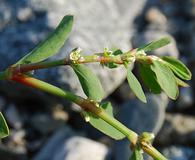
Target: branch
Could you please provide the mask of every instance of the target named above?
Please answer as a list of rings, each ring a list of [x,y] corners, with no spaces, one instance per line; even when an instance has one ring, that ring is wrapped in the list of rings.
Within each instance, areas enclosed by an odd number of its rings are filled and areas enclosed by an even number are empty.
[[[66,99],[70,101],[75,103],[80,106],[83,110],[88,111],[93,113],[111,125],[117,129],[127,137],[132,143],[136,143],[138,137],[136,133],[129,129],[113,117],[109,115],[101,108],[96,106],[95,102],[88,100],[90,99],[85,99],[79,96],[73,94],[69,92],[63,90],[57,87],[45,82],[32,77],[30,77],[26,75],[17,75],[12,78],[13,81],[29,86],[46,92],[52,94]]]
[[[81,56],[74,58],[76,57],[71,56],[71,54],[75,54],[74,53],[70,53],[70,55],[70,57],[59,60],[42,62],[27,64],[19,64],[11,66],[8,68],[8,72],[12,73],[12,75],[15,75],[21,73],[25,73],[31,71],[42,69],[55,67],[65,65],[77,64],[88,63],[97,62],[101,64],[110,63],[123,64],[128,61],[135,60],[135,51],[133,50],[119,55],[113,56],[106,56],[102,53],[95,54],[87,56]]]
[[[96,106],[96,103],[87,99],[85,99],[79,96],[63,90],[57,87],[45,82],[29,76],[20,74],[12,77],[12,80],[19,83],[38,89],[57,96],[64,98],[79,105],[83,110],[88,111],[93,113],[118,130],[125,135],[132,144],[132,146],[134,146],[138,143],[140,143],[142,148],[144,151],[155,159],[163,160],[167,160],[162,154],[149,144],[148,144],[143,141],[139,139],[137,133],[136,133],[128,128],[116,119],[108,114],[101,108]]]

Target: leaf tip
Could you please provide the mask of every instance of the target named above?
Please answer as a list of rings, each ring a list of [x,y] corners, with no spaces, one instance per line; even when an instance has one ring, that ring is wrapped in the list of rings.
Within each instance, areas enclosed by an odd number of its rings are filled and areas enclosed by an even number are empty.
[[[69,14],[67,15],[66,15],[62,18],[65,19],[74,20],[74,15]]]
[[[143,99],[142,100],[143,103],[147,103],[147,101],[146,97]]]
[[[165,37],[164,37],[161,39],[167,42],[167,44],[171,43],[171,37],[167,36]]]
[[[70,27],[71,29],[74,21],[74,16],[72,15],[65,15],[62,20],[61,22],[65,24],[65,25],[69,25],[68,24],[72,26]]]

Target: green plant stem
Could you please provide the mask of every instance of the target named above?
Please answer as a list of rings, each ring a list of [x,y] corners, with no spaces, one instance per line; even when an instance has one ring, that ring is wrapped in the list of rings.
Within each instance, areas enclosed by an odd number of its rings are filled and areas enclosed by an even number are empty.
[[[60,66],[65,65],[69,65],[73,63],[77,64],[86,63],[98,62],[104,64],[102,63],[107,63],[112,62],[118,64],[123,64],[126,60],[127,62],[129,58],[132,57],[133,53],[132,55],[131,52],[127,52],[121,55],[113,56],[106,57],[100,54],[98,55],[95,54],[87,56],[83,56],[81,57],[77,60],[70,60],[70,58],[61,59],[61,60],[50,61],[34,63],[28,64],[16,65],[9,67],[9,71],[12,72],[12,76],[13,75],[20,73],[23,73],[35,70],[48,68]]]
[[[57,87],[40,80],[24,75],[13,76],[12,80],[26,85],[43,91],[50,93],[57,96],[62,97],[68,100],[77,104],[83,108],[85,110],[92,112],[101,118],[114,127],[120,131],[125,135],[126,135],[128,139],[132,142],[136,142],[138,136],[137,135],[137,134],[129,129],[121,123],[109,115],[102,109],[100,107],[96,107],[95,103],[94,102],[89,100],[73,94],[69,92],[63,90]]]
[[[32,77],[26,76],[28,75],[24,75],[20,74],[22,75],[17,75],[12,77],[12,80],[23,84],[40,90],[50,93],[57,96],[62,97],[66,99],[75,103],[79,103],[81,98],[81,97],[78,96],[73,94],[72,93],[67,91],[63,91],[63,90],[57,87],[52,85],[45,82]]]
[[[63,90],[57,87],[40,80],[36,79],[35,78],[20,74],[12,77],[12,80],[31,87],[44,91],[49,93],[66,99],[77,104],[83,109],[87,111],[89,111],[93,113],[117,129],[126,136],[133,145],[135,145],[136,144],[138,140],[138,136],[136,133],[125,126],[120,122],[113,117],[107,114],[104,110],[99,107],[97,107],[95,102],[88,100],[90,99],[85,99],[79,96],[73,94],[69,92]],[[155,159],[158,160],[167,160],[164,156],[153,147],[151,145],[147,145],[141,142],[140,141],[143,150]]]
[[[133,145],[135,145],[138,139],[138,137],[137,133],[136,133],[128,128],[116,119],[105,112],[104,109],[101,108],[96,106],[96,104],[94,102],[87,99],[82,99],[82,101],[77,105],[80,105],[84,110],[89,111],[93,113],[98,116],[98,117],[102,119],[115,128],[125,135]]]
[[[114,127],[126,136],[130,142],[132,142],[133,145],[135,145],[137,141],[138,135],[134,132],[125,126],[120,122],[116,119],[107,114],[106,112],[102,110],[98,115],[98,116],[108,123]]]
[[[153,157],[154,160],[169,160],[166,158],[157,150],[150,144],[148,144],[145,142],[141,142],[141,148],[148,154],[152,157]]]
[[[27,64],[20,65],[20,64],[15,66],[11,66],[9,69],[12,73],[14,75],[19,73],[23,73],[35,70],[42,69],[50,68],[59,66],[63,65],[67,65],[71,63],[68,59],[60,59],[62,60],[58,60],[52,61],[42,62]]]

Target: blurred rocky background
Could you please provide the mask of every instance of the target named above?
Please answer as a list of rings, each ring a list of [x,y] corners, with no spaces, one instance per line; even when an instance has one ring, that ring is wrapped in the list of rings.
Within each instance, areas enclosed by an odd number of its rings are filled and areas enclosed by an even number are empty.
[[[86,54],[102,51],[104,47],[118,47],[125,51],[130,48],[134,48],[151,41],[162,37],[166,35],[172,37],[173,40],[171,44],[152,53],[160,56],[161,55],[170,55],[180,58],[191,70],[195,75],[195,0],[120,0],[87,0],[83,1],[79,0],[0,0],[0,69],[2,70],[13,63],[25,54],[29,52],[35,45],[46,37],[56,26],[64,15],[69,14],[75,14],[75,20],[74,27],[71,36],[66,44],[55,58],[61,58],[66,56],[69,51],[76,47],[81,47]],[[128,141],[124,140],[116,142],[101,133],[84,122],[78,111],[78,107],[59,98],[10,82],[0,82],[0,109],[4,114],[11,130],[10,136],[0,141],[0,160],[92,160],[127,160],[130,154]],[[148,103],[144,104],[135,98],[129,88],[125,78],[125,72],[120,68],[115,70],[103,69],[97,65],[89,65],[100,78],[106,92],[106,100],[112,101],[116,117],[122,122],[137,132],[148,131],[154,132],[157,136],[153,144],[166,155],[170,160],[195,160],[195,109],[194,96],[195,82],[193,78],[190,84],[191,88],[181,88],[179,97],[177,101],[172,101],[163,94],[159,95],[154,95],[147,92]],[[48,70],[44,70],[36,72],[37,77],[65,89],[70,90],[78,94],[83,95],[77,79],[70,68],[66,67],[61,67]]]

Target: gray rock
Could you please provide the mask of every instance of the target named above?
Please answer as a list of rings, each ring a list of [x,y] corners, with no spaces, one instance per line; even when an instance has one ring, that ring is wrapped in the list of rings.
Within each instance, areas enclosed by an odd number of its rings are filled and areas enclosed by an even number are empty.
[[[0,26],[0,31],[10,22],[11,18],[11,9],[9,5],[8,6],[8,2],[7,4],[4,0],[0,2],[0,23],[1,21]]]
[[[48,160],[46,159],[53,160],[90,160],[92,159],[97,160],[101,160],[105,159],[106,155],[108,154],[108,150],[106,146],[102,144],[83,137],[78,136],[74,136],[75,134],[71,129],[66,126],[67,127],[63,128],[54,134],[47,143],[37,156],[34,157],[33,160]]]
[[[14,160],[12,159],[17,160],[28,160],[28,158],[26,154],[18,153],[16,153],[12,150],[7,149],[7,147],[3,146],[0,145],[0,155],[1,159],[6,160]]]
[[[192,34],[192,38],[190,43],[191,49],[191,59],[192,57],[191,61],[193,59],[194,62],[195,60],[195,51],[194,53],[195,45],[194,47],[195,42],[195,38],[194,34]],[[194,26],[195,28],[195,24],[194,22]],[[193,30],[193,32],[194,32],[194,31]]]
[[[170,146],[172,147],[168,147],[164,149],[163,150],[162,152],[166,157],[167,158],[171,160],[195,160],[195,152],[194,148],[187,147],[177,146]]]
[[[33,128],[35,129],[44,135],[46,135],[53,132],[54,130],[59,128],[64,125],[64,122],[59,120],[56,120],[50,116],[46,114],[35,114],[35,115],[31,117],[30,122]]]
[[[158,133],[161,133],[157,136],[156,141],[157,144],[163,146],[173,144],[194,144],[195,140],[195,119],[193,116],[189,116],[180,114],[167,114],[166,117],[165,122],[160,132]]]
[[[23,119],[22,119],[20,114],[17,108],[14,104],[11,104],[7,106],[5,112],[5,117],[9,124],[11,126],[16,129],[21,129],[23,125]]]
[[[194,104],[194,100],[192,87],[189,87],[185,88],[181,88],[180,90],[179,99],[178,97],[176,108],[180,110],[185,109],[190,107]]]
[[[9,137],[7,137],[5,142],[0,144],[0,155],[1,159],[6,160],[27,160],[27,151],[25,145],[26,147],[26,141],[24,139],[25,134],[26,134],[24,130],[11,130]]]
[[[0,96],[0,110],[1,112],[4,107],[6,103],[6,99],[5,101],[4,97]]]
[[[146,18],[145,16],[146,21],[150,24],[149,25],[147,28],[158,30],[162,30],[166,31],[167,27],[167,19],[163,13],[157,8],[155,7],[151,7],[146,13]]]
[[[27,151],[25,146],[26,144],[25,138],[26,134],[25,130],[12,130],[10,135],[9,138],[10,139],[8,143],[8,145],[9,149],[14,151],[15,152],[19,154],[27,154]]]
[[[149,30],[144,31],[146,32],[140,33],[133,38],[132,41],[134,48],[135,48],[148,43],[154,40],[157,40],[164,37],[168,37],[167,36],[171,38],[172,40],[171,44],[168,45],[164,47],[158,49],[152,52],[152,54],[159,56],[163,56],[167,55],[169,56],[178,57],[179,55],[176,45],[176,43],[172,36],[167,33],[163,31]]]
[[[108,153],[108,148],[104,145],[100,143],[93,141],[89,139],[77,136],[76,136],[67,140],[61,148],[54,156],[53,160],[91,160],[91,159],[96,160],[104,160],[106,157]]]
[[[130,128],[139,133],[142,133],[143,131],[152,132],[156,134],[159,130],[161,127],[164,120],[164,114],[166,107],[168,103],[168,99],[166,95],[165,94],[157,95],[150,94],[146,94],[147,99],[147,103],[144,103],[140,101],[137,99],[131,100],[122,105],[121,109],[118,116],[119,120],[125,124]]]
[[[23,5],[17,4],[15,8],[15,2],[10,1],[11,6],[20,22],[13,20],[13,26],[5,27],[1,34],[0,49],[1,47],[0,55],[3,57],[2,61],[1,70],[6,68],[32,49],[37,43],[44,39],[49,32],[54,29],[64,15],[69,14],[75,14],[75,22],[73,31],[68,41],[57,57],[60,58],[67,56],[70,50],[78,46],[81,47],[86,54],[90,54],[94,52],[101,52],[104,47],[111,47],[115,46],[124,50],[131,48],[129,41],[132,36],[132,30],[130,30],[134,19],[144,5],[145,0],[135,1],[137,0],[126,0],[121,3],[116,0],[104,0],[98,1],[90,0],[83,2],[76,0],[70,0],[66,1],[60,0],[32,0],[28,1],[24,0]],[[38,72],[38,77],[46,80],[63,88],[73,91],[78,94],[83,95],[80,87],[78,81],[73,74],[71,69],[62,67],[61,68],[57,68]],[[120,68],[115,70],[103,69],[96,65],[91,65],[96,74],[100,77],[102,83],[105,90],[105,96],[112,92],[116,87],[122,83],[125,78],[125,72]],[[34,14],[34,18],[28,19]],[[25,15],[22,14],[24,11]]]
[[[18,20],[22,21],[26,21],[30,19],[33,15],[32,9],[27,7],[28,8],[22,8],[18,10],[17,16]]]
[[[68,126],[66,125],[65,124],[62,128],[57,130],[49,139],[45,145],[37,154],[37,155],[34,156],[33,160],[49,160],[47,159],[51,160],[53,159],[55,154],[59,152],[57,151],[62,149],[61,148],[63,145],[65,140],[66,140],[71,137],[75,135],[74,131]]]
[[[124,104],[119,112],[119,120],[129,128],[138,133],[139,134],[145,131],[148,132],[152,132],[155,134],[157,134],[161,127],[163,123],[164,119],[165,109],[168,103],[168,98],[163,94],[159,96],[148,94],[147,97],[147,102],[146,104],[136,99],[128,102]],[[129,147],[129,143],[126,139],[115,143],[114,149],[113,153],[116,160],[125,160],[129,157],[131,152]]]

